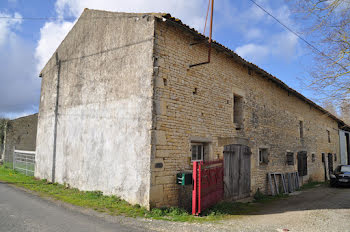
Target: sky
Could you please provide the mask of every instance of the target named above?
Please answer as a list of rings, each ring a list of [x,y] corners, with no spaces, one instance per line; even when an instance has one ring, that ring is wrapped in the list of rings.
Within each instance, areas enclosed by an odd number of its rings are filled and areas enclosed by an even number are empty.
[[[0,113],[0,117],[14,118],[38,112],[41,83],[39,73],[85,8],[125,12],[167,12],[180,19],[186,24],[203,32],[208,0],[117,0],[0,0]],[[247,60],[257,65],[278,78],[294,89],[313,100],[317,100],[313,91],[303,84],[309,80],[307,68],[313,64],[311,52],[299,38],[284,28],[250,1],[226,0],[216,0],[214,9],[213,38],[218,42],[233,50]],[[302,23],[295,19],[291,8],[285,0],[255,0],[282,22],[297,32],[301,30]],[[13,17],[11,19],[1,17]]]

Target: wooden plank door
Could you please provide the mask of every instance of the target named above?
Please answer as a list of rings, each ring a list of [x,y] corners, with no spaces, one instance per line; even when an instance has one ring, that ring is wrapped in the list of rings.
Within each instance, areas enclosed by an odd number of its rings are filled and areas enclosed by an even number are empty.
[[[307,152],[305,151],[300,151],[297,156],[298,162],[298,174],[300,177],[305,176],[308,174],[307,159]]]
[[[241,160],[240,167],[239,187],[239,197],[241,198],[248,197],[250,194],[250,179],[251,179],[250,175],[251,161],[251,156],[250,158],[251,153],[250,148],[246,146],[242,145],[240,147],[240,162]]]
[[[328,169],[329,173],[333,173],[333,155],[330,153],[328,153]]]
[[[225,198],[231,198],[238,199],[246,197],[250,195],[250,155],[251,153],[249,147],[242,145],[231,144],[224,147],[224,174]]]

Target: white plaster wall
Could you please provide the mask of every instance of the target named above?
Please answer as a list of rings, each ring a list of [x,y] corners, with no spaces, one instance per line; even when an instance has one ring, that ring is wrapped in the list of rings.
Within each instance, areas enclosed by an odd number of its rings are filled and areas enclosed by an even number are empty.
[[[113,194],[119,196],[133,204],[139,204],[149,208],[150,168],[152,116],[152,103],[153,89],[152,85],[153,67],[153,46],[154,26],[153,17],[114,13],[101,11],[85,10],[82,16],[57,50],[58,56],[61,61],[61,73],[57,129],[56,182],[68,184],[81,190],[92,191],[101,191],[105,194]],[[38,139],[43,142],[38,146],[37,167],[36,176],[42,178],[48,178],[52,169],[52,158],[53,138],[51,134],[53,130],[53,114],[46,114],[45,118],[39,117]],[[50,71],[50,63],[43,69],[43,78],[55,82],[55,75]],[[40,112],[54,112],[52,105],[41,103]],[[48,82],[42,81],[45,86]]]
[[[346,132],[342,130],[339,130],[340,147],[341,164],[347,165],[348,163],[346,144],[346,138],[345,134]]]

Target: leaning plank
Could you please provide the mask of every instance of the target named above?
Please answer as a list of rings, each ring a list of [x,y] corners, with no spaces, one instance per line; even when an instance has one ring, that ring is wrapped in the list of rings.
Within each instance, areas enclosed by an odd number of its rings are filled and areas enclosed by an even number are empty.
[[[270,186],[271,192],[272,196],[273,195],[274,197],[275,193],[272,182],[271,173],[267,173],[268,177],[268,181]]]
[[[284,174],[281,174],[281,179],[284,191],[285,195],[286,194],[288,193],[286,187],[285,181],[285,177]]]
[[[290,173],[287,173],[288,185],[288,190],[290,193],[293,192],[292,184],[292,180],[291,175]]]
[[[277,182],[275,173],[271,173],[273,174],[275,184],[277,196],[279,193],[279,191]]]
[[[296,179],[297,189],[301,188],[300,187],[299,176],[297,171],[295,174],[296,175]]]

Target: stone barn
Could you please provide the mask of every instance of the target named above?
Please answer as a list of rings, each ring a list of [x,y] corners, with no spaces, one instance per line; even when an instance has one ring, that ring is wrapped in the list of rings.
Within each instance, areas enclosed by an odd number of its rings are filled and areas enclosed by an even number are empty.
[[[14,147],[18,150],[35,151],[36,147],[37,124],[38,120],[38,114],[34,114],[7,121],[5,132],[4,142],[3,146],[4,146],[2,157],[4,164],[12,167]]]
[[[41,72],[42,88],[39,114],[35,176],[85,190],[98,190],[106,194],[114,194],[132,203],[148,207],[174,206],[179,204],[180,187],[176,183],[176,173],[190,171],[194,160],[214,160],[224,158],[224,149],[229,145],[245,146],[250,152],[243,170],[249,175],[247,195],[252,195],[258,190],[268,193],[267,172],[298,171],[301,162],[303,167],[301,181],[324,180],[327,174],[325,170],[327,159],[335,166],[339,163],[339,129],[346,126],[342,121],[254,64],[248,62],[221,44],[213,42],[211,63],[190,68],[190,65],[206,61],[208,52],[207,38],[168,14],[138,13],[118,13],[86,9]]]

